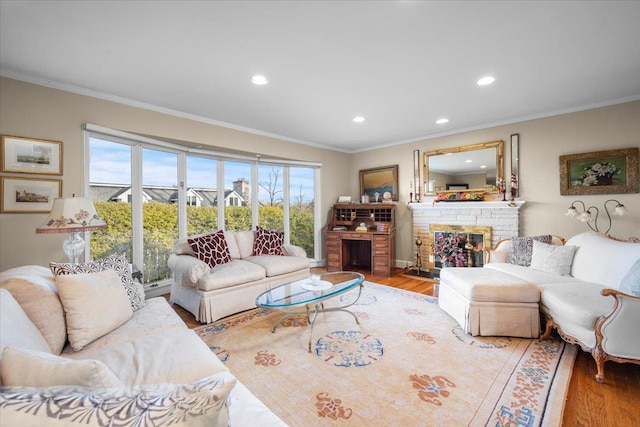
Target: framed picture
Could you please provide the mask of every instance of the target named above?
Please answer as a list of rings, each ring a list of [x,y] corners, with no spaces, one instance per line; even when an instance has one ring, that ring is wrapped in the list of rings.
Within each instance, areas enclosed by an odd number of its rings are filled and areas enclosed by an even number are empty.
[[[54,199],[62,195],[62,179],[27,178],[2,176],[0,182],[2,197],[0,201],[0,212],[13,213],[47,213],[51,211]]]
[[[2,159],[1,172],[7,172],[58,175],[62,175],[62,142],[3,135],[1,138],[1,153]]]
[[[640,187],[638,167],[639,149],[635,148],[611,150],[560,156],[560,195],[569,195],[614,194],[621,193],[631,193],[638,192]]]
[[[469,188],[469,184],[462,184],[464,183],[456,184],[451,184],[447,183],[446,185],[446,189],[449,190],[465,190]]]
[[[398,201],[398,166],[396,165],[382,167],[360,170],[360,191],[361,195],[368,195],[371,201],[382,201],[384,193],[389,192],[391,195],[391,200]],[[378,193],[378,200],[376,200],[375,193]]]

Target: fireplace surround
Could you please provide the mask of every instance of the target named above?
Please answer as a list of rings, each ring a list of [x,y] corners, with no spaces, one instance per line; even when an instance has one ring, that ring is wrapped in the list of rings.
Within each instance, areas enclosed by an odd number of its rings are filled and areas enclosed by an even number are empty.
[[[420,248],[420,253],[416,254],[416,246],[413,246],[415,260],[419,254],[424,269],[436,269],[436,260],[432,251],[433,243],[433,236],[431,232],[431,225],[466,226],[481,226],[490,228],[490,241],[485,242],[483,249],[487,250],[493,247],[500,240],[519,236],[520,218],[520,209],[525,205],[524,201],[514,201],[514,206],[510,206],[509,202],[495,201],[435,203],[431,197],[420,203],[412,203],[408,205],[412,213],[412,241],[419,237],[424,243]],[[439,261],[437,267],[441,267]]]

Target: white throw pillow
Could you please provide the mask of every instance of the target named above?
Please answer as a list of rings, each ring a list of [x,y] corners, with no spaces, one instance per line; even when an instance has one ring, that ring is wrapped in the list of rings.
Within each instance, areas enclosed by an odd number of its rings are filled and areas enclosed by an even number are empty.
[[[0,364],[0,374],[3,386],[44,387],[66,385],[75,385],[91,387],[117,387],[123,385],[115,375],[103,362],[96,360],[74,360],[39,351],[7,347],[2,351],[2,364]]]
[[[96,339],[110,332],[131,318],[133,314],[129,299],[121,283],[119,274],[112,270],[107,270],[97,273],[85,273],[56,276],[56,284],[66,317],[68,339],[73,349],[77,352]]]
[[[51,270],[54,275],[65,275],[81,273],[90,273],[108,270],[113,270],[117,272],[120,278],[123,287],[125,288],[133,310],[135,311],[141,308],[145,305],[145,293],[142,284],[138,283],[133,280],[130,265],[124,253],[118,253],[85,264],[57,263],[51,262],[49,265]]]
[[[45,425],[49,427],[101,425],[126,426],[217,427],[229,427],[229,394],[237,382],[231,374],[224,372],[187,384],[163,384],[126,388],[97,388],[65,386],[42,388],[16,387],[5,387],[0,390],[0,404],[3,424],[24,427],[39,427]]]
[[[569,275],[571,271],[571,267],[576,247],[574,246],[561,246],[544,243],[534,240],[530,268],[549,273],[561,275]]]

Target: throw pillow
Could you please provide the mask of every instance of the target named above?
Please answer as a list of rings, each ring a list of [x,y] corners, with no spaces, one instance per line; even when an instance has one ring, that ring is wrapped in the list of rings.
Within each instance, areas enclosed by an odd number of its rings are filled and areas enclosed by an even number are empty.
[[[119,275],[113,270],[107,270],[97,273],[81,273],[70,275],[57,275],[56,283],[61,301],[66,315],[68,338],[72,348],[77,352],[96,339],[110,332],[131,318],[133,313],[129,300],[121,283]]]
[[[576,246],[561,246],[544,243],[534,240],[530,268],[549,273],[561,275],[569,275],[570,273]]]
[[[229,426],[229,394],[237,382],[231,374],[224,372],[187,384],[160,384],[135,387],[95,388],[72,386],[62,386],[42,388],[18,387],[4,387],[0,389],[0,404],[3,424],[17,426],[87,426],[87,423],[114,426],[156,426],[189,427],[195,426],[224,427]]]
[[[193,252],[195,257],[209,265],[209,267],[213,268],[217,265],[225,264],[231,261],[231,257],[223,229],[215,233],[194,238],[189,238],[188,242]]]
[[[280,231],[270,230],[265,229],[258,226],[256,229],[256,234],[254,242],[254,246],[252,256],[265,254],[274,255],[283,255],[284,233]]]
[[[96,260],[92,262],[84,264],[58,263],[51,262],[49,265],[54,275],[67,275],[72,274],[98,272],[110,269],[115,271],[119,274],[122,285],[125,289],[133,310],[135,311],[141,308],[145,305],[145,296],[144,289],[142,285],[133,281],[129,264],[124,253],[107,256],[102,259]]]
[[[550,244],[552,240],[552,235],[540,235],[542,236],[522,237],[516,237],[511,239],[511,249],[508,262],[512,264],[524,266],[529,266],[531,263],[532,250],[534,241],[537,241]]]
[[[633,265],[621,282],[619,289],[622,292],[632,295],[636,296],[640,296],[640,259],[638,259]]]
[[[58,296],[55,284],[55,278],[49,269],[43,266],[27,265],[6,270],[0,274],[0,287],[8,290],[20,305],[29,318],[42,334],[54,354],[60,354],[67,340],[64,310]]]
[[[61,385],[76,385],[90,387],[113,387],[122,386],[121,382],[109,368],[102,362],[98,360],[74,360],[39,351],[7,347],[2,351],[2,362],[0,366],[0,374],[3,386],[47,387]]]

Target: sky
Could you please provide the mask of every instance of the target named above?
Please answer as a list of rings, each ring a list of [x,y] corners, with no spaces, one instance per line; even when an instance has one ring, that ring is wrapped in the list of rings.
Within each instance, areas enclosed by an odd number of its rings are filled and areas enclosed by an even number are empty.
[[[131,185],[131,147],[127,145],[99,139],[91,137],[90,142],[90,182],[123,185]],[[177,154],[144,148],[143,153],[143,185],[177,186]],[[209,188],[216,189],[217,160],[187,155],[187,187]],[[302,184],[303,201],[313,201],[313,168],[290,167],[291,201],[297,201],[300,194],[300,185]],[[225,173],[225,189],[233,189],[232,182],[239,178],[251,181],[251,164],[231,161],[225,161],[224,167]],[[259,172],[259,183],[269,183],[269,173],[280,167],[268,165],[261,165]],[[277,188],[282,191],[282,173],[281,173]],[[263,200],[266,193],[261,187],[259,199]]]

